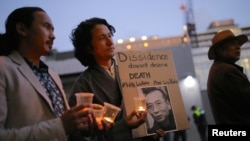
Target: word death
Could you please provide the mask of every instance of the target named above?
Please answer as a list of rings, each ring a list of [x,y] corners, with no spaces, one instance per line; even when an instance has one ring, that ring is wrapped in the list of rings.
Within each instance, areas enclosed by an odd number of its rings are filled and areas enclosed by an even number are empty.
[[[129,73],[129,78],[132,79],[136,79],[147,78],[151,78],[151,76],[149,72],[142,72],[140,73]]]

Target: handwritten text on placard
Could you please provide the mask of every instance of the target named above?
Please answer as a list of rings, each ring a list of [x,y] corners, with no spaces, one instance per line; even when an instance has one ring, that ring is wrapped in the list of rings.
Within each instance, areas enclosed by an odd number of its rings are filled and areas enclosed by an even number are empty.
[[[118,52],[117,54],[117,58],[119,62],[123,64],[123,66],[126,65],[125,68],[127,70],[127,76],[130,81],[126,81],[121,84],[123,88],[126,87],[136,87],[146,85],[158,85],[169,84],[178,83],[177,79],[172,78],[167,79],[169,80],[156,80],[152,81],[154,78],[155,70],[157,70],[160,68],[165,68],[169,67],[168,60],[169,62],[169,58],[168,54],[164,53],[159,53],[155,54],[151,52],[143,53],[135,53],[137,54],[130,53]],[[137,80],[139,81],[134,81]]]

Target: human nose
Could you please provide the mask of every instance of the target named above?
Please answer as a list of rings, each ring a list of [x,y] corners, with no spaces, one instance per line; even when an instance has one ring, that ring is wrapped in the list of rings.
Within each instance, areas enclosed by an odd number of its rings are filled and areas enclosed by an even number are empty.
[[[154,104],[152,111],[155,113],[159,112],[159,110],[158,106]]]
[[[50,39],[54,40],[56,38],[54,32],[50,32]]]
[[[107,38],[107,42],[109,45],[113,45],[114,43],[113,39],[114,38],[111,37]]]

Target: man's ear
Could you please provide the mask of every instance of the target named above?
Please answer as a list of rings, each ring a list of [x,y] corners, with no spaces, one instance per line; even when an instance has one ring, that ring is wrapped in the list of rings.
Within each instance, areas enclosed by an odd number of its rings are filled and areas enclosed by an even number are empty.
[[[19,22],[19,23],[16,24],[16,29],[19,34],[23,36],[27,35],[26,34],[26,28],[24,24]]]

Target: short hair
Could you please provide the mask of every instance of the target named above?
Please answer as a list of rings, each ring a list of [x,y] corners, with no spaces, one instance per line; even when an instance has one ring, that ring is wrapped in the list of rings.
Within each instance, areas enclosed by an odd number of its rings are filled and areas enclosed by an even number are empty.
[[[140,89],[142,90],[142,91],[145,96],[146,96],[150,93],[154,91],[160,91],[162,95],[165,100],[169,100],[169,98],[167,94],[166,95],[166,91],[165,93],[161,88],[153,87],[145,87]]]
[[[192,112],[193,111],[196,109],[196,105],[192,105],[191,108]]]

